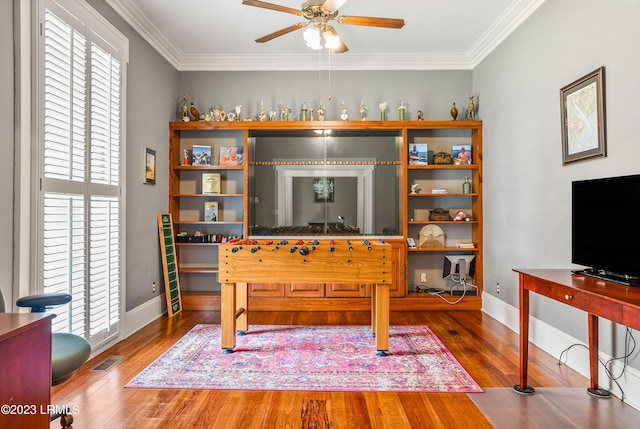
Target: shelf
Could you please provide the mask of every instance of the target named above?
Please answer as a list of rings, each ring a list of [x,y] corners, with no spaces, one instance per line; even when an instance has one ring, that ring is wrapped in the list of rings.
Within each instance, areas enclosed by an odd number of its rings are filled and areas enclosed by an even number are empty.
[[[406,129],[410,131],[419,130],[444,130],[451,129],[482,130],[482,121],[476,120],[437,120],[419,121],[415,120],[403,121],[389,120],[385,121],[369,120],[362,121],[358,120],[344,121],[336,120],[334,121],[240,121],[231,122],[227,121],[219,122],[194,121],[186,122],[170,122],[170,128],[176,131],[184,130],[189,131],[197,130],[201,131],[210,130],[233,130],[242,131],[246,129],[257,130],[313,130],[317,129],[350,130],[397,130]]]
[[[408,248],[409,253],[432,252],[474,252],[479,250],[478,247],[470,248],[446,247],[429,247],[425,248]]]
[[[216,170],[243,170],[245,166],[239,165],[241,166],[231,166],[209,165],[198,166],[186,165],[173,165],[171,168],[174,170],[185,170],[190,171],[188,170],[194,171],[201,170],[199,171]]]
[[[179,267],[178,270],[179,273],[184,273],[205,274],[216,274],[220,271],[218,267]]]
[[[200,243],[196,242],[176,242],[175,245],[178,246],[216,246],[223,243],[214,242],[216,243],[210,242],[204,242]]]
[[[417,225],[438,224],[444,224],[463,225],[476,224],[480,223],[476,220],[464,221],[430,221],[426,220],[428,221],[409,221],[408,224],[411,225]]]
[[[173,197],[244,197],[244,194],[232,193],[234,194],[222,193],[209,193],[205,194],[201,193],[187,193],[185,194],[174,194]]]
[[[477,170],[479,165],[473,164],[462,165],[444,164],[430,164],[428,165],[408,165],[408,170],[444,170],[448,169],[455,170]]]
[[[409,193],[407,197],[477,197],[480,195],[477,193],[467,193],[469,194],[461,193],[427,193],[413,194]]]
[[[176,225],[242,225],[245,223],[242,221],[213,221],[209,222],[201,221],[174,221],[175,226]]]

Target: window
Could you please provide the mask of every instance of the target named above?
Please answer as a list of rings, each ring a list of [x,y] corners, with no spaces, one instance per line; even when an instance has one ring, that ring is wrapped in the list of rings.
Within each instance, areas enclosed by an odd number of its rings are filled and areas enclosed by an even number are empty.
[[[36,233],[39,252],[37,266],[40,289],[44,292],[68,292],[73,297],[70,305],[57,308],[53,329],[57,332],[70,332],[83,336],[94,346],[119,333],[120,305],[123,286],[121,263],[123,212],[121,198],[121,155],[124,151],[122,124],[124,101],[123,91],[127,41],[83,2],[64,0],[43,0],[40,5],[40,28],[38,65],[40,102],[38,110],[39,136],[38,143],[40,188],[36,204],[38,212]]]

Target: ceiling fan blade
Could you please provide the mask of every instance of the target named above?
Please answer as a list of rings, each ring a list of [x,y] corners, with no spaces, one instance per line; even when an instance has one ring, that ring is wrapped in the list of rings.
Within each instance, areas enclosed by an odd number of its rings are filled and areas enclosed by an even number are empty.
[[[267,35],[255,40],[255,41],[259,43],[263,43],[271,40],[294,31],[304,27],[309,24],[306,22],[301,22],[282,29],[273,33]]]
[[[331,11],[334,12],[336,11],[345,4],[348,0],[326,0],[322,6],[326,9]]]
[[[333,49],[334,53],[338,54],[341,53],[348,51],[348,48],[344,42],[342,38],[335,29],[335,28],[331,26],[327,26],[327,32],[328,30],[331,34],[339,39],[339,45],[334,48]]]
[[[290,8],[288,7],[266,2],[258,0],[243,0],[242,4],[252,6],[273,10],[302,16],[302,11],[297,9]]]
[[[386,18],[369,17],[357,16],[338,16],[336,19],[339,23],[347,25],[368,26],[377,27],[394,28],[398,29],[404,26],[404,19]]]

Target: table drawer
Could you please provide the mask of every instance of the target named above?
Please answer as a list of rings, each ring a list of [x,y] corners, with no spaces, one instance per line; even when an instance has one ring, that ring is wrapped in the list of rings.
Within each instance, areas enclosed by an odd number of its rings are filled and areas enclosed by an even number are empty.
[[[623,323],[623,305],[619,302],[609,299],[605,299],[601,296],[596,296],[591,292],[585,290],[548,281],[534,281],[530,282],[525,280],[525,288],[536,293],[550,298],[557,301],[582,310],[600,317],[606,318],[617,323]]]

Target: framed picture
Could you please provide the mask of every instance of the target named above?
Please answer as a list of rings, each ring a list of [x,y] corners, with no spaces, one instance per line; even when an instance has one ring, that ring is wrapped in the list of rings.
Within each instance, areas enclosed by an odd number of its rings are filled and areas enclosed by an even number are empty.
[[[192,148],[192,165],[194,166],[211,165],[211,146],[193,145]]]
[[[605,107],[604,66],[571,83],[560,90],[561,104],[562,144],[563,164],[598,157],[606,157]]]
[[[156,151],[149,148],[144,148],[145,170],[145,175],[144,184],[150,184],[154,185],[156,180]]]
[[[415,143],[410,145],[409,156],[409,165],[428,165],[428,144],[424,143],[417,144]]]
[[[315,202],[334,202],[334,190],[335,186],[333,178],[323,177],[322,178],[314,179],[313,186],[314,193],[315,197]]]
[[[204,221],[207,222],[217,222],[218,220],[218,202],[212,201],[206,201],[204,204]]]
[[[202,173],[202,194],[219,194],[220,192],[221,181],[221,177],[220,173]]]
[[[239,166],[243,165],[244,158],[243,155],[243,147],[239,146],[232,146],[228,147],[220,147],[219,165],[224,166]]]
[[[454,165],[467,165],[472,163],[472,150],[471,145],[454,145],[452,147],[453,159]]]

